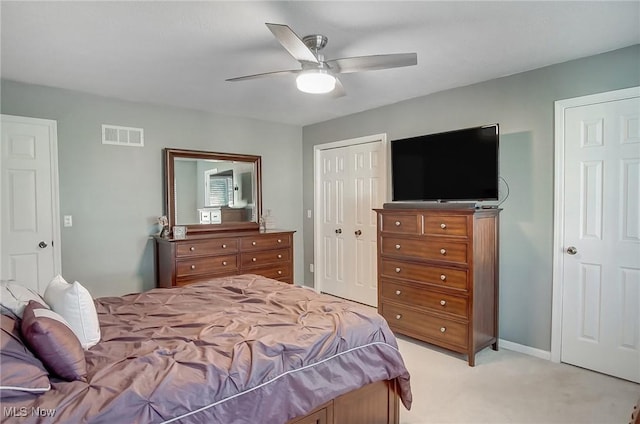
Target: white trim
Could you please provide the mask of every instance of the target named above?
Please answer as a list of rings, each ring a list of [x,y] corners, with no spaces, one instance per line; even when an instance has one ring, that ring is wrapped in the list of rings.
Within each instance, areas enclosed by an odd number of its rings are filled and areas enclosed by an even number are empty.
[[[555,120],[555,152],[554,175],[554,228],[553,257],[552,292],[551,354],[550,359],[554,362],[560,362],[561,358],[562,326],[562,312],[563,272],[564,249],[563,245],[564,235],[564,154],[565,142],[564,138],[565,128],[565,111],[570,108],[611,101],[615,101],[640,96],[640,86],[624,89],[584,96],[556,101],[554,106]]]
[[[59,192],[58,152],[57,133],[57,121],[53,120],[1,114],[1,120],[31,125],[40,125],[47,126],[49,130],[50,148],[50,158],[51,172],[50,177],[51,181],[52,219],[52,226],[54,275],[62,274],[61,265],[61,242],[60,219]],[[0,275],[2,265],[0,260]],[[0,258],[2,253],[0,249]],[[0,184],[2,183],[0,178]]]
[[[43,393],[50,390],[51,389],[51,385],[49,383],[47,387],[38,388],[34,388],[15,386],[0,386],[0,391],[5,390],[17,391],[21,391],[29,393]]]
[[[313,277],[315,290],[320,293],[322,288],[318,283],[318,272],[322,270],[317,266],[320,262],[320,248],[319,244],[321,228],[319,220],[321,216],[322,188],[320,185],[321,178],[320,153],[324,150],[346,147],[361,144],[381,142],[382,146],[383,182],[385,186],[385,197],[382,202],[386,201],[389,195],[388,172],[388,156],[389,146],[386,133],[382,133],[372,135],[315,145],[313,153],[314,175],[314,204],[313,209],[314,213],[313,246],[314,270]]]
[[[59,179],[58,156],[57,129],[57,121],[53,120],[47,120],[50,124],[49,132],[50,130],[51,150],[51,182],[52,204],[53,235],[54,275],[62,275],[61,262],[61,235],[60,216],[59,193]]]
[[[505,340],[499,339],[498,345],[501,348],[525,354],[542,359],[547,360],[551,360],[551,352],[535,348],[528,346]]]

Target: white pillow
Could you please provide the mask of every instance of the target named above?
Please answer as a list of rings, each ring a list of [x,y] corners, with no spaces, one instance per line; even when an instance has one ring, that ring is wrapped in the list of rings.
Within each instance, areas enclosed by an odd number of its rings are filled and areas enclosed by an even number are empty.
[[[28,288],[13,281],[0,281],[0,301],[2,312],[8,312],[18,318],[22,318],[23,310],[30,300],[34,300],[40,303],[44,306],[50,307],[49,306],[38,293]]]
[[[76,281],[71,284],[67,283],[62,276],[57,275],[49,284],[44,294],[44,299],[54,312],[62,316],[69,324],[71,328],[78,338],[83,348],[87,349],[93,346],[99,342],[101,336],[98,318],[93,299],[88,290]]]

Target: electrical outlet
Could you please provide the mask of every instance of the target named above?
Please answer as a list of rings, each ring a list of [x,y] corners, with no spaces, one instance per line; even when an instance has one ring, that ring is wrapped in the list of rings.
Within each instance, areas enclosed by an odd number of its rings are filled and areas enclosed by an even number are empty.
[[[72,220],[72,216],[70,215],[64,215],[64,219],[63,223],[64,227],[72,227],[73,223]]]
[[[309,270],[312,274],[314,271],[314,265],[312,262],[309,266]]]

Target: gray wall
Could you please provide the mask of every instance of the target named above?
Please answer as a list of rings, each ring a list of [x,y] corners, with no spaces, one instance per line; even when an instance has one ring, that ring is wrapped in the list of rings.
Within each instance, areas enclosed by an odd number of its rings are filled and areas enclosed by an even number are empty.
[[[546,351],[550,350],[551,330],[552,280],[554,132],[554,101],[568,98],[640,85],[640,45],[465,87],[453,89],[309,126],[303,128],[303,179],[304,189],[303,210],[313,209],[313,145],[386,132],[389,140],[497,122],[501,129],[500,172],[509,184],[511,194],[503,206],[501,217],[500,262],[500,338]],[[308,270],[313,260],[313,220],[304,218],[305,280],[307,285],[313,285],[313,275]]]
[[[261,155],[263,176],[263,209],[271,209],[279,228],[295,229],[295,282],[302,281],[302,201],[301,128],[248,119],[233,118],[196,111],[143,104],[95,96],[66,90],[2,81],[1,90],[1,112],[7,114],[57,120],[58,127],[60,215],[73,215],[73,228],[61,228],[62,272],[66,280],[77,280],[86,285],[95,297],[135,292],[153,288],[155,279],[153,245],[149,236],[158,232],[156,218],[164,213],[162,149],[166,147]],[[101,127],[102,123],[144,128],[145,144],[143,148],[101,145]]]

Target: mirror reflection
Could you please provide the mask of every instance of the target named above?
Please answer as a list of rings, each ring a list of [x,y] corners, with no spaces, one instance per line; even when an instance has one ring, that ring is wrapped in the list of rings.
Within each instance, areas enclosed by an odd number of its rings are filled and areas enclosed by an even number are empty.
[[[166,208],[169,228],[178,225],[187,227],[188,233],[195,232],[250,229],[258,229],[258,219],[261,214],[261,156],[176,149],[165,149],[166,191]]]
[[[220,160],[210,160],[176,157],[174,161],[175,189],[175,220],[178,225],[201,224],[220,224],[224,222],[256,222],[254,170],[254,163]]]

